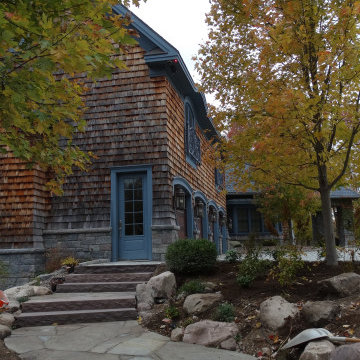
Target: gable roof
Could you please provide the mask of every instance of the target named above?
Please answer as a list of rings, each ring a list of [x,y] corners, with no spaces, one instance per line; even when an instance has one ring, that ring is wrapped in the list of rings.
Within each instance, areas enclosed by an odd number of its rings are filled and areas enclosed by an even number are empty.
[[[178,50],[123,5],[120,4],[113,7],[113,11],[117,14],[125,16],[126,14],[130,15],[132,21],[130,27],[136,30],[141,37],[137,40],[139,44],[146,52],[144,58],[150,69],[150,76],[166,76],[179,92],[183,99],[189,97],[194,107],[195,114],[199,125],[208,139],[215,138],[217,140],[220,136],[211,120],[207,115],[208,110],[204,94],[198,91],[192,78]]]

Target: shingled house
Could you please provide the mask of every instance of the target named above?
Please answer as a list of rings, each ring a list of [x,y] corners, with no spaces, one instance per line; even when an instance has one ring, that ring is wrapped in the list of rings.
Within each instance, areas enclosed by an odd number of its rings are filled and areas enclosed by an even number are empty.
[[[132,26],[139,34],[138,45],[131,48],[126,56],[127,70],[116,70],[110,79],[101,79],[94,83],[88,81],[89,92],[85,95],[87,110],[85,116],[88,125],[84,133],[78,134],[74,142],[84,150],[91,151],[97,156],[88,173],[77,171],[64,183],[64,196],[52,196],[44,190],[46,175],[39,169],[28,170],[22,163],[9,154],[0,156],[0,260],[10,265],[7,286],[22,283],[44,268],[44,254],[46,249],[58,247],[66,249],[81,259],[109,258],[113,261],[124,259],[141,259],[162,260],[168,245],[178,238],[195,237],[207,238],[214,242],[220,252],[226,249],[225,195],[222,191],[223,183],[221,174],[203,154],[210,141],[216,141],[219,135],[208,116],[205,98],[197,89],[178,51],[170,44],[133,14]],[[116,13],[123,14],[128,11],[122,5],[113,7]]]

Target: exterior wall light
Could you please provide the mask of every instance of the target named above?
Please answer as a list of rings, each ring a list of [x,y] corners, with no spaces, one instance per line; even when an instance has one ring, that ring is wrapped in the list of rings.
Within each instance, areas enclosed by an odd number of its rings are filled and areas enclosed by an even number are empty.
[[[185,193],[183,189],[179,187],[178,187],[175,192],[175,208],[179,210],[185,210]]]
[[[196,199],[195,208],[195,216],[198,217],[202,218],[204,214],[204,204],[200,199]]]

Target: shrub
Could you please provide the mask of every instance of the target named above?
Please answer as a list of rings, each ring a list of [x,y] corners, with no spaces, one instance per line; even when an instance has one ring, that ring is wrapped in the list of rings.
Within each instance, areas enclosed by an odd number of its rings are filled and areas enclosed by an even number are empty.
[[[252,283],[257,277],[265,275],[270,266],[270,260],[263,260],[259,258],[259,251],[253,251],[248,253],[244,259],[238,266],[239,271],[237,275],[237,281],[241,287],[250,287]]]
[[[45,272],[50,273],[61,268],[63,259],[71,255],[71,253],[69,250],[58,244],[57,246],[52,248],[48,248],[45,252]]]
[[[225,261],[230,262],[228,263],[233,263],[237,262],[240,258],[239,259],[239,255],[236,250],[228,250],[226,253],[225,257]]]
[[[236,279],[239,285],[244,288],[249,288],[251,286],[255,279],[255,277],[251,275],[243,275],[239,274]]]
[[[276,256],[277,264],[270,270],[270,276],[275,279],[283,286],[288,286],[294,283],[297,277],[298,272],[305,266],[305,262],[301,257],[301,253],[296,246],[291,246],[287,247],[283,247],[280,251],[277,252],[277,258]]]
[[[69,267],[75,266],[79,264],[79,260],[76,259],[72,256],[70,256],[62,260],[61,265],[66,266],[71,266]]]
[[[233,322],[235,317],[235,309],[233,305],[229,303],[223,303],[218,306],[215,311],[213,318],[215,321],[228,322]]]
[[[169,269],[175,273],[190,274],[195,274],[207,272],[213,270],[216,263],[217,253],[215,244],[205,239],[181,239],[176,241],[168,247],[166,254],[166,263]]]
[[[205,291],[205,284],[198,280],[191,280],[189,281],[188,281],[181,286],[179,290],[179,293],[184,293],[187,295],[189,295],[199,293],[204,293]]]
[[[165,316],[168,318],[173,320],[174,319],[178,318],[180,316],[180,312],[179,311],[174,305],[169,305],[165,310]]]

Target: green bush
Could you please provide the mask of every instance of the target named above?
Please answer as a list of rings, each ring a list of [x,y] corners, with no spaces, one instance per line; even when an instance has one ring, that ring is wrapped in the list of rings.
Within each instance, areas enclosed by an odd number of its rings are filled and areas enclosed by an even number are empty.
[[[179,293],[184,293],[187,295],[189,295],[199,293],[204,293],[205,291],[205,284],[198,280],[191,280],[189,281],[188,281],[181,286],[179,290]]]
[[[178,318],[180,316],[180,312],[179,311],[174,305],[169,305],[165,310],[165,316],[168,318],[173,320],[174,319]]]
[[[229,303],[223,303],[218,306],[215,311],[213,318],[215,321],[228,322],[233,322],[235,317],[235,309],[233,305]]]
[[[225,261],[226,261],[230,263],[234,263],[240,260],[239,255],[237,251],[235,250],[228,250],[225,255]]]
[[[255,279],[255,277],[251,275],[243,275],[239,274],[236,279],[239,285],[244,288],[249,288],[251,286]]]
[[[212,270],[216,264],[217,252],[215,244],[205,239],[181,239],[176,241],[168,247],[165,258],[168,268],[175,273],[190,274],[195,274],[207,272]]]
[[[244,259],[238,266],[239,271],[237,275],[237,281],[241,287],[250,287],[253,282],[257,277],[262,276],[266,274],[270,266],[271,262],[268,260],[263,260],[259,258],[259,251],[253,251],[248,253]]]
[[[301,251],[295,246],[291,246],[287,247],[284,247],[277,252],[276,259],[277,263],[270,272],[270,276],[277,280],[282,286],[288,286],[293,284],[297,278],[298,272],[305,266],[305,262],[301,257]]]

